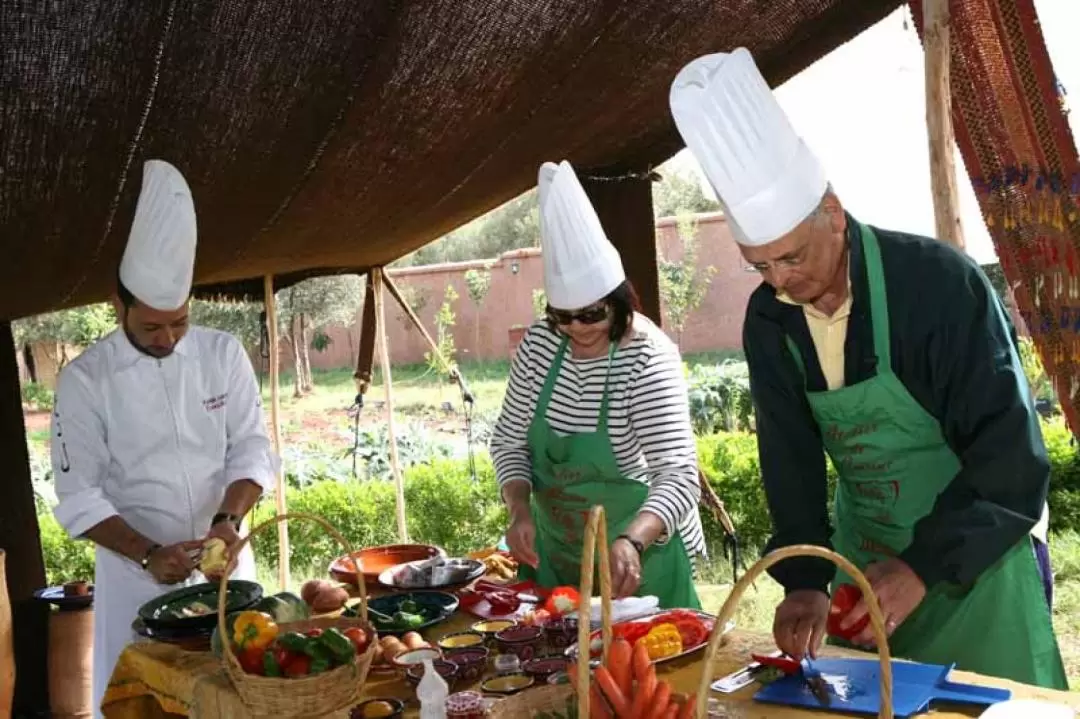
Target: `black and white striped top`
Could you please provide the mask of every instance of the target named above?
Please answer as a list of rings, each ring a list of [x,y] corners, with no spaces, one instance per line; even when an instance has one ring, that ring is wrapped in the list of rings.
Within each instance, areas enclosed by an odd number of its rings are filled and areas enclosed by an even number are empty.
[[[635,315],[630,342],[618,348],[612,360],[609,388],[609,431],[614,454],[623,474],[650,486],[643,509],[659,515],[666,526],[665,538],[678,529],[691,558],[706,551],[699,512],[700,490],[696,449],[690,418],[686,384],[681,357],[674,343],[646,317]],[[532,480],[527,435],[549,369],[553,366],[562,337],[540,321],[529,329],[516,352],[503,405],[489,447],[500,487],[510,480]],[[558,434],[589,432],[596,430],[608,365],[607,355],[589,360],[575,360],[568,349],[554,387],[546,418]]]

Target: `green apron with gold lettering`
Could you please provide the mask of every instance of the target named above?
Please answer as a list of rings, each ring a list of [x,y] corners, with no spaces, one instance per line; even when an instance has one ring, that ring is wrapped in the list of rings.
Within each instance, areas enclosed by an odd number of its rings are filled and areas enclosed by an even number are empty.
[[[947,444],[939,422],[913,398],[892,370],[887,297],[878,241],[871,228],[861,226],[878,373],[870,379],[832,391],[806,392],[824,444],[839,474],[835,500],[836,529],[832,541],[837,551],[861,568],[903,552],[911,543],[916,522],[930,513],[938,496],[961,470],[960,460]],[[1026,536],[967,588],[945,581],[930,588],[920,606],[897,628],[890,641],[890,650],[898,657],[934,664],[955,664],[961,669],[1055,689],[1068,687],[1030,539]],[[787,344],[805,377],[805,364],[790,336]],[[851,580],[838,572],[833,585]]]
[[[538,570],[522,565],[519,571],[524,579],[534,579],[541,587],[580,586],[580,570],[584,531],[592,507],[598,504],[605,506],[609,542],[623,533],[639,512],[648,494],[648,486],[622,474],[612,449],[608,429],[609,389],[606,379],[596,431],[563,436],[555,432],[546,418],[555,384],[568,348],[568,339],[564,338],[543,386],[527,436],[532,462],[532,512],[536,528],[535,550],[539,560]],[[701,608],[692,579],[691,562],[681,538],[676,532],[667,543],[650,545],[642,558],[642,576],[638,596],[657,596],[661,608]],[[608,353],[608,377],[616,347],[613,343]]]

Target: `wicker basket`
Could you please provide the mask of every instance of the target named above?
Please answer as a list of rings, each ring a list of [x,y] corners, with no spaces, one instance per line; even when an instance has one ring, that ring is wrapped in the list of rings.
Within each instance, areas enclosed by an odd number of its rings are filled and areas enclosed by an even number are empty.
[[[723,643],[724,625],[731,619],[742,596],[760,574],[778,562],[791,557],[808,556],[829,560],[849,574],[867,597],[872,630],[877,641],[881,666],[881,704],[878,715],[879,719],[893,719],[891,662],[883,616],[870,584],[861,571],[841,555],[822,547],[807,545],[795,545],[772,552],[755,563],[734,586],[718,616],[705,653],[705,659],[697,694],[696,719],[706,719],[710,686],[714,678],[719,650]],[[590,717],[590,674],[588,662],[578,661],[574,686],[550,686],[528,691],[497,703],[492,710],[491,719],[527,719],[539,712],[564,712],[572,695],[576,691],[579,718]],[[597,506],[592,511],[584,538],[581,597],[591,597],[594,554],[599,554],[603,653],[605,661],[611,641],[611,610],[609,562],[603,507]],[[589,647],[590,628],[587,622],[579,624],[578,647]]]
[[[280,624],[281,631],[305,632],[311,629],[360,627],[367,631],[371,640],[366,652],[350,663],[321,674],[302,678],[275,678],[249,674],[243,671],[227,639],[225,607],[227,575],[221,579],[218,606],[219,631],[223,638],[223,662],[226,673],[242,701],[253,716],[273,716],[285,719],[308,716],[318,716],[349,708],[357,704],[378,644],[375,630],[368,620],[366,586],[353,557],[354,568],[357,572],[360,597],[360,618],[324,617]],[[352,547],[336,529],[323,519],[309,514],[296,513],[279,515],[252,529],[236,551],[238,552],[259,533],[287,520],[304,520],[318,524],[343,546],[348,557],[352,558],[354,553]]]

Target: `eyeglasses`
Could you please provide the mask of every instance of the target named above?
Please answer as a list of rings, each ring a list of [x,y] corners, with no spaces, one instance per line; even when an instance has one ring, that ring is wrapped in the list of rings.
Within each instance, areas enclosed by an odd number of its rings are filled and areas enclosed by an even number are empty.
[[[606,302],[598,305],[575,312],[554,309],[549,305],[546,309],[548,317],[556,324],[566,326],[570,325],[576,320],[582,324],[589,325],[595,324],[603,321],[608,318],[609,312],[609,308]]]

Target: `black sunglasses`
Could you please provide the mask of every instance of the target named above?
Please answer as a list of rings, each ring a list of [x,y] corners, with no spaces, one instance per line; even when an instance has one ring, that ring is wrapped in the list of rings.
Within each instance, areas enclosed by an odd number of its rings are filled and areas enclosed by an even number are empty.
[[[590,325],[598,323],[608,318],[609,312],[608,304],[604,303],[597,306],[574,312],[554,309],[549,305],[546,310],[548,317],[556,324],[566,326],[571,325],[575,320],[585,325]]]

